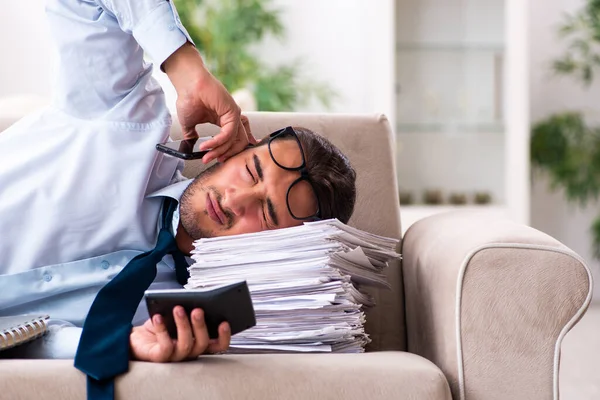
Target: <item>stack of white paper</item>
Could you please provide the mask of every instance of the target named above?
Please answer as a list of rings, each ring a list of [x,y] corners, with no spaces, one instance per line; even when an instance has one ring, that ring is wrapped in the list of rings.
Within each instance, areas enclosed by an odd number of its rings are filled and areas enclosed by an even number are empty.
[[[307,223],[297,227],[247,234],[197,240],[192,255],[195,263],[190,266],[190,278],[186,288],[191,289],[212,287],[246,280],[252,296],[257,322],[257,326],[233,336],[231,346],[231,352],[362,352],[369,339],[364,330],[365,317],[362,308],[374,305],[372,297],[360,291],[361,286],[390,287],[382,271],[390,260],[401,257],[396,251],[398,240],[375,235],[352,228],[336,219]]]

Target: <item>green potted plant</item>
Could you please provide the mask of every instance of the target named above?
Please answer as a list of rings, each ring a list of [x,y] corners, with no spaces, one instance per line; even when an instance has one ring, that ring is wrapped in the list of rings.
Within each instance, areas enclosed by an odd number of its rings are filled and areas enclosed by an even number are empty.
[[[552,115],[533,126],[531,140],[531,159],[533,166],[548,173],[552,189],[563,188],[568,201],[583,206],[597,200],[600,194],[600,128],[588,125],[581,112],[569,111]],[[600,64],[600,0],[588,0],[585,6],[575,14],[567,16],[559,32],[564,39],[570,42],[565,54],[553,62],[553,69],[557,74],[566,75],[574,78],[585,86],[589,86],[593,81]],[[595,258],[600,258],[600,214],[593,222],[591,228]]]
[[[272,0],[175,0],[181,20],[187,29],[210,70],[224,85],[231,92],[243,91],[252,93],[258,110],[263,111],[290,111],[313,100],[321,103],[325,108],[329,108],[333,99],[337,96],[335,91],[327,84],[314,79],[307,79],[305,62],[299,57],[281,65],[273,65],[255,55],[256,45],[269,36],[283,41],[285,34],[285,27],[281,21],[281,10],[275,7]]]

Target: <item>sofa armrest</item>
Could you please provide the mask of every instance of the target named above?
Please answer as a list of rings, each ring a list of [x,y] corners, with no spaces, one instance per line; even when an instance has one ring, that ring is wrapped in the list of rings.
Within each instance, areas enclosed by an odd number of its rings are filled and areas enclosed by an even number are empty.
[[[430,360],[440,367],[449,381],[454,399],[557,399],[560,345],[564,336],[584,314],[591,300],[592,281],[589,269],[578,255],[551,237],[532,228],[507,221],[486,218],[485,212],[459,211],[436,215],[417,222],[406,233],[402,244],[408,350]]]

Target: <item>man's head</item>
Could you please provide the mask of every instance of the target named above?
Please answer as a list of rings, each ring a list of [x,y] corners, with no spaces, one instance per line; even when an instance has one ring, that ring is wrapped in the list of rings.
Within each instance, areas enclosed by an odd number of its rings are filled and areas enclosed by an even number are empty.
[[[270,141],[267,137],[256,146],[249,148],[221,164],[216,164],[196,177],[183,194],[180,203],[180,224],[191,239],[247,233],[301,225],[305,217],[318,215],[321,219],[336,218],[346,223],[353,212],[356,195],[355,179],[356,174],[346,157],[326,139],[305,128],[295,127],[294,131],[302,147],[303,155],[293,134],[282,134]],[[300,167],[304,154],[306,179],[302,180],[300,170],[289,170],[290,167]]]

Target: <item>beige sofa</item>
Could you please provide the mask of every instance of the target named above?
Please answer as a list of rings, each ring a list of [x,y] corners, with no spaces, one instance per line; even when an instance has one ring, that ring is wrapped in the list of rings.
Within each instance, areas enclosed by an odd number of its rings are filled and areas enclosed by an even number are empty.
[[[171,364],[131,363],[130,372],[118,379],[116,389],[118,399],[440,399],[558,399],[560,347],[563,337],[583,315],[591,299],[591,279],[589,271],[579,256],[554,239],[534,229],[504,221],[490,220],[483,214],[468,212],[452,212],[421,220],[409,229],[402,241],[403,262],[388,269],[387,274],[394,290],[375,292],[379,305],[368,313],[367,328],[373,340],[368,353],[348,355],[279,355],[207,356],[193,362]],[[326,115],[258,113],[249,115],[254,134],[259,137],[286,125],[306,126],[328,137],[349,156],[358,173],[358,201],[351,225],[379,234],[396,237],[401,235],[394,155],[394,141],[386,117],[379,115]],[[73,367],[72,360],[0,360],[0,399],[85,399],[85,377]],[[192,176],[200,166],[189,162],[184,173]],[[8,125],[11,121],[0,118],[0,124]],[[172,136],[180,135],[175,123]]]

